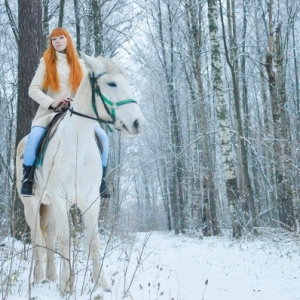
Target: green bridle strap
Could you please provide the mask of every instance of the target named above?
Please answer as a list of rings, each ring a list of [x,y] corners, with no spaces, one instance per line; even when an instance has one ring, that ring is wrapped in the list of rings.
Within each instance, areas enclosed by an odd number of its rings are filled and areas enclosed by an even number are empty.
[[[115,120],[115,112],[117,108],[123,105],[131,103],[136,103],[136,100],[132,99],[128,99],[122,100],[118,102],[114,103],[102,94],[100,94],[100,96],[103,102],[111,107],[110,112],[112,119]]]
[[[110,100],[102,94],[100,89],[97,83],[97,79],[104,75],[109,73],[106,71],[104,71],[100,73],[96,75],[95,76],[93,72],[89,73],[89,79],[91,87],[92,93],[92,99],[91,103],[93,112],[95,113],[96,117],[92,117],[73,110],[75,109],[71,108],[73,107],[67,109],[71,112],[71,116],[72,114],[80,116],[85,118],[92,119],[98,122],[99,123],[105,123],[108,128],[108,129],[111,133],[113,131],[110,126],[110,124],[114,125],[116,120],[115,113],[116,109],[121,106],[127,104],[132,103],[136,103],[138,102],[134,99],[127,99],[119,101],[115,103]],[[112,121],[106,121],[102,119],[99,118],[98,109],[97,110],[96,99],[96,93],[100,98],[108,115],[111,117]],[[109,110],[108,106],[112,107]]]
[[[132,99],[127,99],[120,101],[116,103],[114,103],[102,94],[101,96],[104,102],[110,106],[114,108],[114,107],[116,108],[123,105],[130,103],[136,103],[136,100]]]
[[[117,108],[123,105],[131,103],[136,103],[138,102],[134,99],[127,99],[119,101],[115,103],[110,100],[105,96],[102,94],[100,88],[96,82],[96,79],[100,77],[106,73],[101,74],[101,76],[97,75],[96,77],[94,74],[90,74],[90,80],[92,88],[92,108],[96,115],[98,115],[97,106],[96,108],[95,94],[97,94],[101,99],[107,112],[110,116],[112,118],[113,124],[115,121],[115,112]],[[109,110],[108,106],[112,107]]]

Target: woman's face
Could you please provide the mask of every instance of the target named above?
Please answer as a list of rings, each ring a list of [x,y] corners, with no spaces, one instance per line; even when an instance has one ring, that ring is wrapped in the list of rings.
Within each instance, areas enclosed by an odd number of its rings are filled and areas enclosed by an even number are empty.
[[[67,38],[63,35],[59,35],[61,36],[56,36],[52,37],[52,45],[56,51],[63,52],[64,52],[67,46]]]

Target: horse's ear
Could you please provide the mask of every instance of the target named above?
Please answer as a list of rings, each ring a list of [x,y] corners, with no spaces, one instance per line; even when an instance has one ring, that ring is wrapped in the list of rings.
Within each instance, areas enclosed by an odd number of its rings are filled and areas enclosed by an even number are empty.
[[[96,58],[89,56],[82,52],[80,52],[81,56],[85,63],[88,69],[93,70],[91,71],[95,71],[96,66],[100,64],[101,62]]]

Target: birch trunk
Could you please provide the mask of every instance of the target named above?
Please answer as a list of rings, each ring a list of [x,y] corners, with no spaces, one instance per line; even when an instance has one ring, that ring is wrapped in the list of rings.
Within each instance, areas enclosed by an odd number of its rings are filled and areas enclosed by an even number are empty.
[[[214,95],[217,101],[217,114],[219,129],[219,134],[221,149],[223,170],[226,182],[226,186],[229,209],[232,221],[232,228],[233,236],[237,238],[241,236],[242,227],[237,208],[239,199],[239,192],[235,168],[235,164],[233,151],[233,147],[230,141],[230,137],[229,124],[226,103],[223,90],[222,69],[220,50],[220,38],[217,24],[218,22],[218,5],[217,0],[208,0],[208,13],[209,27],[211,50],[211,64],[213,79],[213,87]]]

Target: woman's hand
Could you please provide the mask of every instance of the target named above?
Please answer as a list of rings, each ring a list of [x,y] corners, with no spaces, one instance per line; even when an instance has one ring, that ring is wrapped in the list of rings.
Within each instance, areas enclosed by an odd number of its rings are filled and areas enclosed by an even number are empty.
[[[69,98],[62,98],[64,99],[59,99],[54,101],[51,105],[51,108],[55,108],[53,109],[60,107],[66,107],[70,105],[70,103],[71,99]]]
[[[71,99],[69,98],[63,98],[61,99],[56,100],[51,104],[50,108],[53,109],[54,109],[55,112],[58,112],[65,108],[70,106],[70,103]]]

